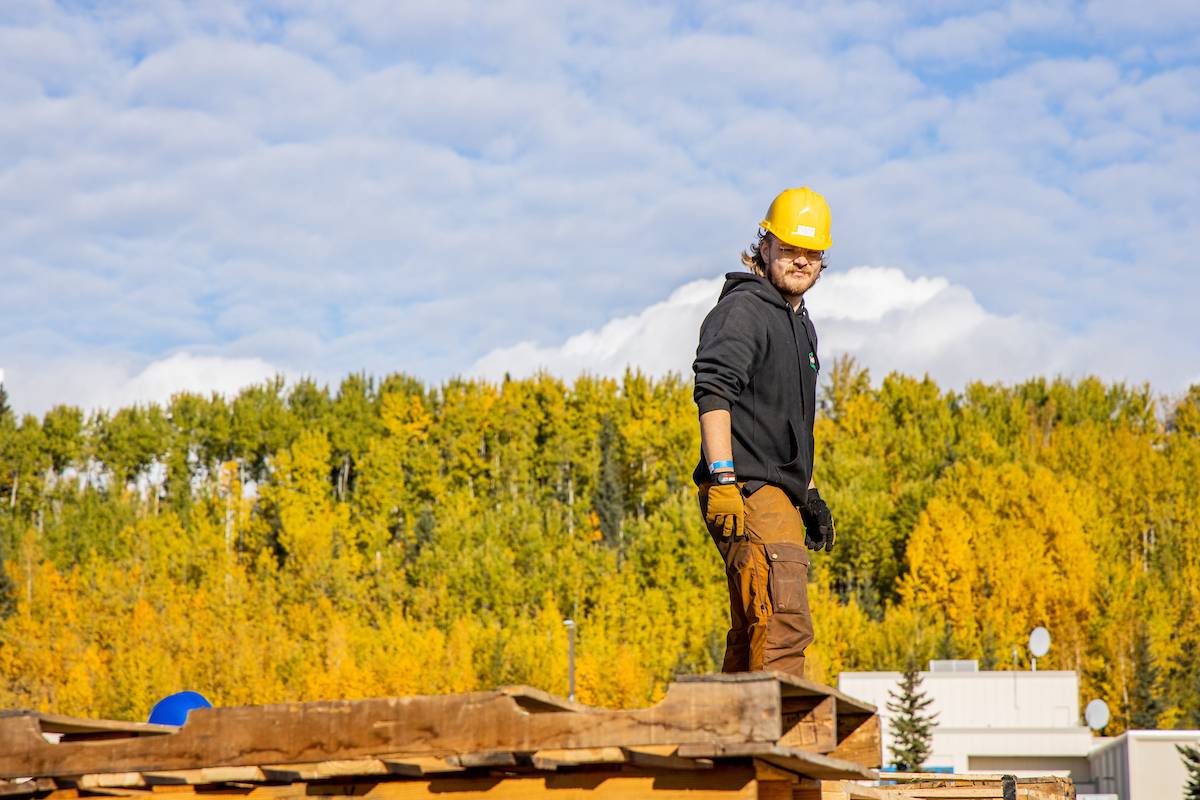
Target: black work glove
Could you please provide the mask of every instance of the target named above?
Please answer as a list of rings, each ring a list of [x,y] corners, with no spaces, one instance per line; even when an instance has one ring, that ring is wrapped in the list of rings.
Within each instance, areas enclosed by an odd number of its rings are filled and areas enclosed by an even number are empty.
[[[832,551],[835,539],[835,530],[831,511],[816,488],[809,488],[805,504],[799,508],[805,527],[805,545],[810,551],[821,550]]]

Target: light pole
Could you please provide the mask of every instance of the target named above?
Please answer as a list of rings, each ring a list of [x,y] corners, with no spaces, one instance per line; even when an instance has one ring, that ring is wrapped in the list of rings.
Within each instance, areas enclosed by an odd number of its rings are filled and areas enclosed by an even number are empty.
[[[567,627],[568,633],[568,662],[569,684],[569,700],[575,702],[576,685],[575,676],[575,633],[576,623],[571,619],[567,619],[562,623]]]

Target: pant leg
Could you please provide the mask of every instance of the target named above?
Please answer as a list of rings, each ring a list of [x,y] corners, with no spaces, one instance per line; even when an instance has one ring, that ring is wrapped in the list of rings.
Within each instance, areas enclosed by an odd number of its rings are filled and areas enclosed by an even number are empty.
[[[764,551],[745,536],[725,537],[721,532],[710,527],[709,532],[723,560],[726,573],[730,607],[730,627],[726,636],[726,649],[721,672],[729,673],[761,670],[771,609],[768,587],[768,569]],[[702,517],[706,515],[708,484],[699,488],[699,500]]]
[[[768,567],[768,593],[772,613],[767,621],[762,664],[759,669],[779,671],[803,677],[805,650],[815,639],[807,591],[809,553],[804,544],[804,527],[800,514],[784,491],[768,484],[746,499],[746,537],[763,552],[763,558]]]
[[[775,670],[803,676],[804,650],[814,639],[807,597],[808,554],[804,544],[803,524],[796,509],[782,490],[768,484],[746,499],[746,535],[733,538],[723,537],[720,531],[709,530],[725,564],[730,601],[731,627],[727,634],[723,672]],[[700,487],[701,513],[705,512],[708,486]]]

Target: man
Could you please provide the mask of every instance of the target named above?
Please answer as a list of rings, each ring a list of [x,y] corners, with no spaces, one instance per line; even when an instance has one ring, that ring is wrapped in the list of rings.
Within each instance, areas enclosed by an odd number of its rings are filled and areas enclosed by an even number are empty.
[[[825,267],[825,251],[831,243],[829,208],[821,195],[807,188],[785,190],[772,202],[753,248],[741,256],[750,273],[729,273],[719,300],[702,325],[695,363],[695,397],[700,413],[702,455],[694,476],[706,525],[726,565],[732,618],[722,670],[726,672],[773,670],[803,676],[805,648],[815,640],[807,595],[809,550],[832,549],[835,537],[832,516],[813,483],[813,433],[819,365],[816,334],[802,300]]]

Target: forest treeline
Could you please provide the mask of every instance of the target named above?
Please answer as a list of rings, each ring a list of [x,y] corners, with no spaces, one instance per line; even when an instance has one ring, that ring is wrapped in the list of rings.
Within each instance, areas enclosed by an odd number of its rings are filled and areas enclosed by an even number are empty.
[[[728,622],[722,565],[702,525],[690,476],[700,447],[690,380],[628,374],[621,380],[583,377],[571,384],[546,375],[496,384],[461,379],[429,387],[410,377],[350,375],[337,388],[275,379],[229,398],[180,393],[171,402],[90,414],[68,405],[16,419],[0,389],[0,708],[27,707],[67,714],[143,720],[159,697],[184,688],[202,692],[218,705],[458,691],[522,682],[566,694],[566,617],[578,623],[578,697],[587,704],[642,705],[659,698],[673,675],[718,669]],[[1102,696],[1115,712],[1109,734],[1130,727],[1200,727],[1200,385],[1176,401],[1157,398],[1148,387],[1045,379],[943,392],[934,382],[893,374],[873,386],[866,372],[843,358],[826,375],[817,430],[817,481],[837,517],[837,549],[813,558],[811,596],[818,640],[809,650],[810,677],[833,683],[841,670],[894,670],[932,658],[975,658],[984,669],[1027,669],[1026,636],[1036,624],[1050,628],[1054,645],[1039,669],[1075,669],[1081,676],[1082,702]]]

